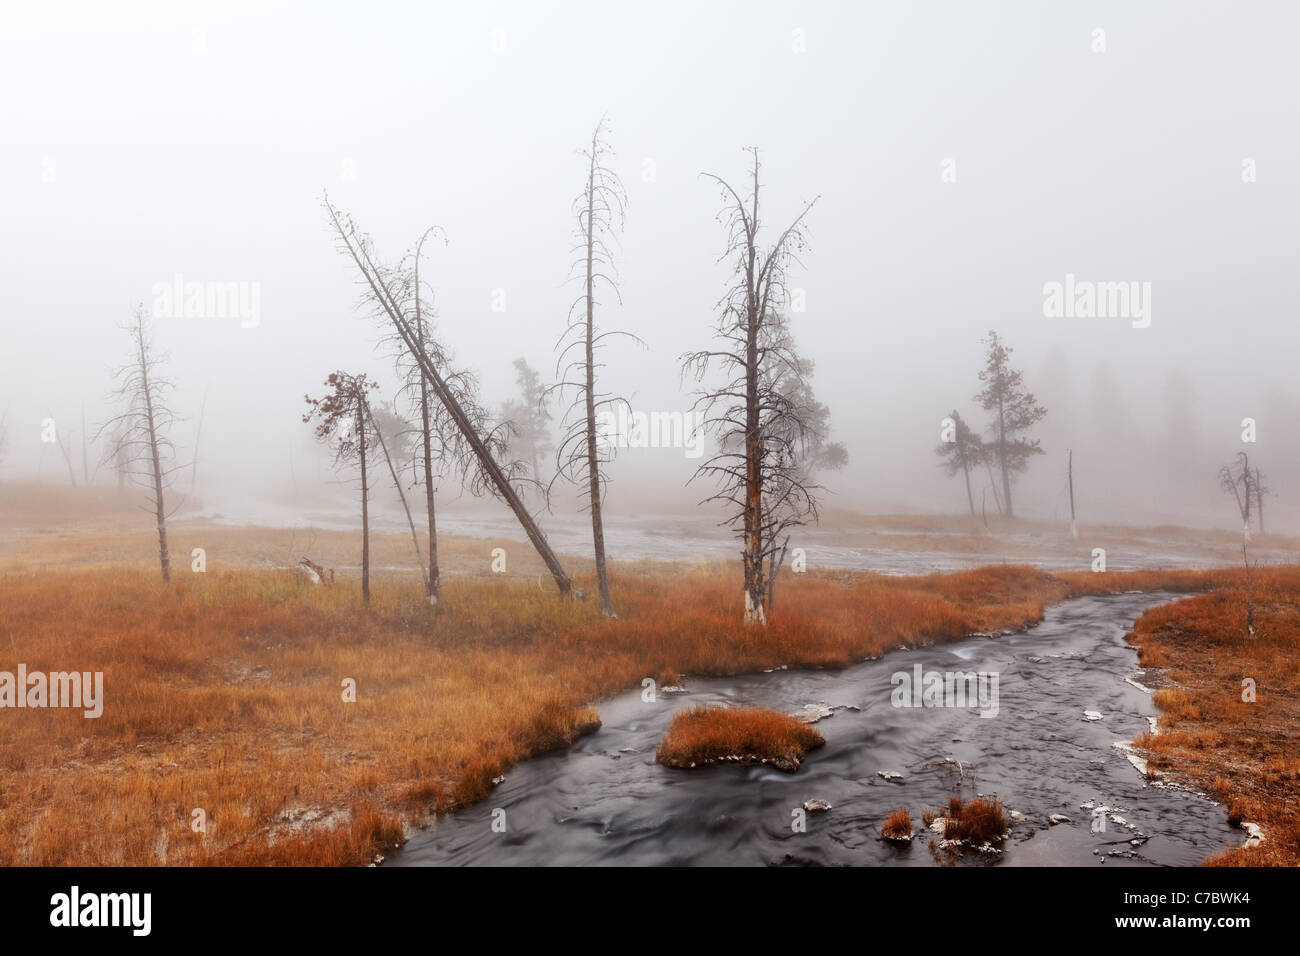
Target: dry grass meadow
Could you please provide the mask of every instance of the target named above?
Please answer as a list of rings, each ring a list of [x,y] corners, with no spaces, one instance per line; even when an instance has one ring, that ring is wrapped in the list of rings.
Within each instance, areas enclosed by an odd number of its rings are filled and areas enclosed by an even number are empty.
[[[1255,636],[1246,634],[1246,591],[1240,587],[1226,588],[1151,610],[1137,621],[1131,640],[1136,644],[1142,665],[1159,669],[1163,685],[1154,694],[1161,714],[1156,735],[1145,735],[1136,742],[1148,751],[1150,768],[1190,783],[1227,805],[1230,821],[1248,820],[1264,827],[1265,841],[1257,847],[1232,849],[1210,861],[1219,865],[1300,865],[1300,568],[1293,566],[1255,571]],[[1253,700],[1249,699],[1246,681],[1253,681]]]
[[[371,544],[377,565],[371,605],[362,605],[356,572],[340,571],[335,587],[312,585],[290,567],[301,552],[341,570],[357,550],[357,534],[174,523],[171,534],[176,576],[165,585],[157,572],[153,538],[138,516],[89,515],[76,527],[10,511],[0,526],[0,670],[103,671],[105,704],[98,720],[69,709],[7,709],[0,752],[0,864],[166,865],[361,864],[394,847],[414,824],[487,795],[494,777],[531,755],[564,745],[594,725],[593,704],[650,676],[665,682],[784,666],[842,667],[889,649],[1032,625],[1049,605],[1071,595],[1135,590],[1218,591],[1191,599],[1193,609],[1221,609],[1203,623],[1229,622],[1242,577],[1240,571],[1049,574],[1019,565],[914,577],[815,572],[781,576],[771,625],[757,630],[742,625],[737,567],[705,564],[613,565],[617,620],[602,619],[595,602],[562,601],[524,546],[510,542],[511,574],[486,574],[492,541],[449,538],[440,544],[445,566],[443,601],[429,608],[409,567],[410,537],[377,534]],[[1144,619],[1139,648],[1151,666],[1168,666],[1188,697],[1161,696],[1170,731],[1147,743],[1161,757],[1194,773],[1222,775],[1249,817],[1269,821],[1270,800],[1293,810],[1298,765],[1294,757],[1295,695],[1274,710],[1282,686],[1294,689],[1300,569],[1279,570],[1260,614],[1264,635],[1250,646],[1227,636],[1208,650],[1196,644],[1203,618],[1165,608]],[[1237,675],[1242,654],[1256,654],[1262,703],[1239,715],[1212,675]],[[1251,754],[1234,751],[1236,720],[1259,721]],[[196,546],[207,550],[207,572],[191,573],[188,554]],[[577,585],[591,588],[592,571],[574,561]],[[356,701],[343,700],[346,679],[355,681]],[[204,833],[193,828],[195,810],[204,811]]]

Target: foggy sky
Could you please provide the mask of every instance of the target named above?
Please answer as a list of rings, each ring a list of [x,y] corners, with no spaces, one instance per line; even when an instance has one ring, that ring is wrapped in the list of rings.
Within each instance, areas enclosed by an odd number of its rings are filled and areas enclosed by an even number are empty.
[[[686,408],[678,356],[708,346],[727,275],[717,189],[700,172],[742,180],[748,145],[762,149],[767,229],[778,231],[816,194],[808,249],[789,278],[808,298],[792,327],[851,465],[824,478],[835,504],[878,510],[965,510],[965,491],[936,466],[940,419],[954,408],[983,425],[974,401],[984,333],[996,327],[1049,415],[1037,432],[1046,450],[1017,485],[1017,513],[1047,518],[1065,515],[1065,449],[1074,448],[1081,518],[1234,523],[1213,472],[1244,446],[1280,496],[1270,504],[1270,530],[1300,530],[1300,507],[1288,497],[1300,472],[1296,256],[1300,193],[1295,7],[1287,4],[1107,3],[565,3],[559,4],[90,4],[9,6],[0,36],[1,406],[10,436],[0,478],[64,480],[58,451],[39,442],[40,419],[52,414],[66,433],[110,417],[103,403],[129,344],[119,325],[171,278],[259,283],[261,321],[162,319],[154,323],[185,421],[175,437],[186,447],[206,394],[199,495],[211,501],[284,490],[292,448],[299,478],[318,475],[302,400],[335,368],[369,372],[395,392],[392,362],[373,348],[380,330],[358,315],[354,268],[337,253],[319,204],[323,189],[395,260],[432,224],[449,237],[425,256],[444,342],[480,376],[489,406],[514,397],[512,360],[521,355],[549,379],[571,299],[572,200],[584,183],[580,148],[604,113],[630,205],[617,256],[624,306],[606,295],[601,324],[637,332],[649,346],[612,345],[602,381],[648,411]],[[1070,274],[1086,280],[1151,282],[1151,325],[1137,329],[1125,318],[1045,318],[1042,286]],[[644,512],[691,475],[681,450],[624,451],[613,470],[611,509]],[[1259,443],[1242,446],[1240,421],[1258,420]],[[1244,159],[1254,160],[1257,182],[1242,182]],[[941,180],[945,159],[955,160],[956,182]],[[496,289],[505,290],[506,312],[491,311]],[[1104,30],[1106,52],[1093,52],[1095,28]]]

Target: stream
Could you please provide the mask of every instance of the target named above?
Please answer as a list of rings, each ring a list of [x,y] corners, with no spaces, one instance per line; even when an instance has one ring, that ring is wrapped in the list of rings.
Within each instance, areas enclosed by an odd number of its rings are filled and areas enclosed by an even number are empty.
[[[1137,593],[1073,599],[1051,608],[1036,628],[997,637],[976,636],[943,645],[902,650],[841,670],[785,670],[727,678],[686,680],[685,693],[657,693],[650,703],[637,688],[599,704],[602,729],[568,748],[518,764],[488,798],[421,829],[383,865],[1197,865],[1208,855],[1244,842],[1245,833],[1227,826],[1224,808],[1189,790],[1149,783],[1117,742],[1129,742],[1147,729],[1155,708],[1142,683],[1136,652],[1123,638],[1141,612],[1176,596]],[[660,766],[653,755],[675,711],[694,704],[745,705],[794,712],[814,703],[835,709],[815,725],[827,739],[793,775],[758,765],[727,764],[684,770]],[[994,794],[1014,816],[1001,853],[939,846],[940,837],[925,831],[921,812],[944,805],[950,795]],[[893,706],[894,674],[914,675],[920,671],[997,674],[997,714],[982,718],[979,706]],[[911,843],[893,844],[879,838],[882,819],[901,805],[909,809],[918,835]],[[832,804],[828,812],[802,812],[811,798]],[[806,819],[806,833],[794,827],[797,808]]]

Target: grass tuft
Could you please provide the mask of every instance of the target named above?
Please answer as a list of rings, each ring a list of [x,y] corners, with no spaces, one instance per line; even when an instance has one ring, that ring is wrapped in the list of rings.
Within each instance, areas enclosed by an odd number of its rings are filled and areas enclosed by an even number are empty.
[[[793,772],[798,769],[807,752],[825,744],[824,737],[814,728],[787,714],[761,709],[696,706],[676,713],[655,757],[666,766],[686,768],[728,761],[766,764],[783,771]]]

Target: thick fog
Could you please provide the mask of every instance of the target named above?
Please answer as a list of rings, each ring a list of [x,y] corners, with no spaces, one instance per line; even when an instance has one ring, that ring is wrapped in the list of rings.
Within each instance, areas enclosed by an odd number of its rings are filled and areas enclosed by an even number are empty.
[[[300,417],[330,371],[370,372],[392,399],[398,380],[374,323],[360,317],[355,267],[338,252],[319,202],[325,190],[394,261],[432,224],[449,240],[427,246],[423,275],[434,289],[441,340],[481,377],[483,402],[494,409],[515,396],[513,359],[523,356],[550,381],[570,301],[574,198],[585,182],[580,149],[603,114],[628,197],[626,227],[615,250],[623,303],[606,294],[597,320],[645,339],[610,344],[601,382],[645,410],[685,410],[693,382],[680,382],[680,354],[708,347],[728,275],[718,189],[701,171],[743,184],[748,145],[761,148],[766,228],[776,233],[815,195],[809,246],[789,276],[807,304],[791,325],[850,463],[822,477],[829,504],[876,511],[964,512],[965,490],[937,466],[941,419],[954,408],[983,428],[987,418],[974,401],[987,330],[997,329],[1048,415],[1034,433],[1045,449],[1017,484],[1017,514],[1049,519],[1067,516],[1066,451],[1073,448],[1080,519],[1234,525],[1234,505],[1218,488],[1216,469],[1244,448],[1275,491],[1268,530],[1300,531],[1300,451],[1296,259],[1300,195],[1295,6],[1183,3],[565,3],[555,4],[29,4],[8,7],[0,37],[0,230],[3,480],[67,481],[58,447],[41,441],[42,420],[52,416],[79,454],[82,408],[90,427],[109,416],[110,368],[126,360],[130,344],[120,325],[171,282],[243,282],[257,308],[244,315],[153,320],[182,421],[173,436],[187,455],[204,408],[196,495],[209,510],[257,515],[255,502],[332,493],[330,462]],[[612,468],[611,511],[686,510],[708,487],[682,489],[696,463],[680,449],[627,449]],[[1137,282],[1128,313],[1115,317],[1048,316],[1045,284]],[[1242,444],[1242,419],[1255,419],[1258,441]]]

